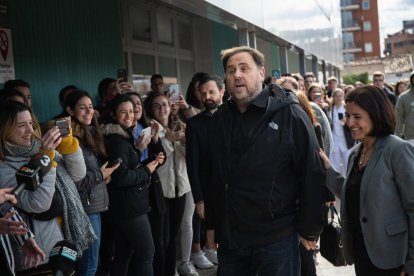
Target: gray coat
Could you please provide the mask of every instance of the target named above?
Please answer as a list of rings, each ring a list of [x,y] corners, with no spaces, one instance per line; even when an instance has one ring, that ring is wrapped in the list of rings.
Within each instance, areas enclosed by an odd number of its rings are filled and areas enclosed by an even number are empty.
[[[108,209],[109,202],[109,198],[107,188],[102,175],[99,162],[94,152],[79,140],[80,146],[82,149],[83,154],[87,171],[85,176],[82,180],[75,182],[77,188],[85,211],[88,214],[103,212]]]
[[[414,273],[414,147],[408,143],[393,135],[377,139],[376,144],[366,168],[362,179],[360,191],[360,220],[364,239],[369,257],[373,264],[381,269],[389,269],[404,266],[404,271],[408,273]],[[347,175],[345,179],[331,167],[327,172],[327,185],[341,200],[342,236],[345,256],[349,265],[354,262],[352,254],[352,236],[348,228],[348,223],[346,206],[347,198],[345,193],[347,182],[354,160],[361,149],[361,143],[353,148],[350,155]]]
[[[18,202],[16,207],[28,213],[39,213],[49,210],[55,190],[56,174],[56,168],[52,168],[43,178],[41,185],[34,191],[23,190],[17,198]],[[64,239],[62,232],[55,218],[49,221],[40,221],[33,218],[33,224],[31,229],[35,236],[36,242],[43,251],[46,257],[45,261],[40,262],[40,264],[48,263],[49,254],[54,245],[59,241]],[[12,156],[6,156],[4,161],[0,161],[0,188],[13,187],[17,186],[15,174],[18,169],[29,161],[29,158]],[[63,156],[56,152],[55,159],[59,164],[64,163],[67,171],[74,181],[78,181],[84,177],[86,172],[81,147],[74,153]],[[21,260],[20,251],[16,246],[14,249],[16,264],[16,271],[28,269],[29,268],[24,266]],[[24,212],[20,212],[21,217],[25,220],[27,225],[31,225],[27,221],[27,217]]]

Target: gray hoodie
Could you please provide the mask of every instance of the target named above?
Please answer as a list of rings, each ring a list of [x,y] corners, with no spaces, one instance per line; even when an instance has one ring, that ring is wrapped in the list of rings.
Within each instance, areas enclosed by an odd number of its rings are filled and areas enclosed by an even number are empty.
[[[406,140],[414,139],[414,70],[410,76],[410,80],[409,89],[400,95],[397,100],[396,107],[395,112],[396,110],[396,132],[395,130],[397,136],[402,137]]]

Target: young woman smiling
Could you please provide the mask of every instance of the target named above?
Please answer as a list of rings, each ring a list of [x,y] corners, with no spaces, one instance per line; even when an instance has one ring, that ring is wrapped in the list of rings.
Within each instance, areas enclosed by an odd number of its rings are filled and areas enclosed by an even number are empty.
[[[75,183],[79,192],[85,212],[87,213],[97,238],[94,242],[88,249],[84,251],[82,257],[76,265],[76,271],[77,275],[81,275],[94,276],[96,272],[98,263],[101,234],[101,218],[100,213],[108,210],[109,200],[106,184],[110,182],[110,177],[113,171],[118,168],[119,164],[116,164],[112,167],[107,167],[108,163],[102,162],[107,159],[107,155],[104,143],[103,133],[98,126],[94,113],[92,99],[86,91],[78,90],[74,90],[67,97],[64,104],[64,115],[72,117],[72,127],[74,131],[74,135],[78,138],[83,154],[87,171],[85,178]]]
[[[154,160],[145,165],[141,161],[141,155],[142,145],[135,143],[132,134],[134,119],[134,107],[129,95],[119,93],[109,104],[109,108],[103,119],[105,123],[104,128],[105,140],[109,161],[119,158],[123,160],[119,167],[112,175],[112,179],[108,187],[110,203],[108,210],[113,232],[115,248],[114,261],[111,270],[111,275],[153,275],[153,264],[154,246],[150,226],[147,214],[150,210],[149,199],[149,186],[151,182],[151,175],[164,160],[162,152],[158,153]]]

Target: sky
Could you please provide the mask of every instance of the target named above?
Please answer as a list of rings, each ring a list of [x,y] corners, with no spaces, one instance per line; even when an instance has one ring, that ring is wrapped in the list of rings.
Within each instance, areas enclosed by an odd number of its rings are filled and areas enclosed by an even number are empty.
[[[397,32],[402,30],[403,26],[402,25],[402,20],[414,20],[414,0],[378,0],[379,23],[380,25],[380,34],[381,52],[383,51],[384,45],[384,40],[388,34],[393,34]]]

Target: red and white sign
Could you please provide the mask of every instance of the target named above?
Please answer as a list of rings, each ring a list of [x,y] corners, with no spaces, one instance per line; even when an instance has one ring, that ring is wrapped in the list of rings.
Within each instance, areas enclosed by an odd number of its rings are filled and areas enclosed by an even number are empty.
[[[0,28],[0,83],[4,83],[8,80],[11,79],[15,79],[14,64],[12,46],[11,32],[10,29],[8,29]]]

